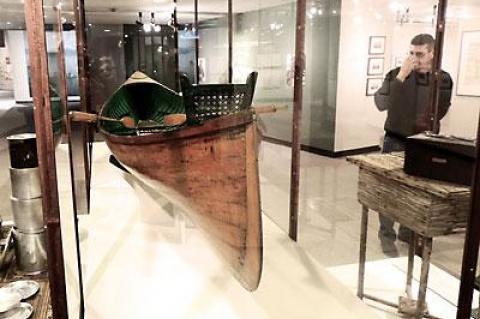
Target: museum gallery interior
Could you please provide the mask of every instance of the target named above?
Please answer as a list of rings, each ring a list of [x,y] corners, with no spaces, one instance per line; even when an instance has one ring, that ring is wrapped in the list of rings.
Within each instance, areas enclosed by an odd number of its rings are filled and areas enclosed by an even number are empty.
[[[245,318],[480,318],[480,272],[477,268],[480,237],[480,175],[477,138],[480,117],[480,2],[476,0],[208,0],[84,1],[0,0],[0,318],[20,319]]]

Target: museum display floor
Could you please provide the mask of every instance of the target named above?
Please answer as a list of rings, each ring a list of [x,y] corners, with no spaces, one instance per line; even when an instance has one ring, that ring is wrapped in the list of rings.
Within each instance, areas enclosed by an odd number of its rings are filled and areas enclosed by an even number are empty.
[[[264,239],[264,266],[262,280],[258,290],[251,293],[242,288],[214,253],[199,230],[176,214],[168,202],[146,196],[144,190],[130,175],[126,175],[108,163],[109,151],[102,142],[94,145],[94,164],[91,215],[80,217],[80,228],[87,318],[306,318],[313,318],[320,315],[326,318],[375,318],[373,311],[351,294],[302,248],[293,242],[266,216],[263,221]],[[71,217],[65,214],[69,209],[67,174],[59,174],[61,189],[63,223],[68,224]],[[67,257],[67,273],[71,276],[70,295],[75,297],[75,260],[70,253]],[[59,172],[63,171],[67,150],[62,144],[57,152]],[[71,245],[71,229],[66,225],[64,235],[67,245]]]
[[[398,318],[394,310],[371,302],[362,303],[355,295],[357,274],[358,234],[357,207],[352,208],[351,218],[340,214],[346,208],[348,184],[343,186],[343,206],[331,205],[322,219],[329,221],[334,225],[323,224],[312,209],[325,206],[332,188],[322,190],[326,200],[320,201],[318,196],[302,201],[302,206],[314,203],[319,204],[302,211],[299,243],[291,242],[280,226],[283,220],[274,214],[276,206],[286,214],[285,196],[271,181],[273,171],[267,171],[267,157],[276,155],[278,179],[283,173],[278,166],[287,164],[280,161],[285,153],[282,146],[263,143],[260,161],[264,230],[265,259],[263,276],[259,291],[248,293],[232,278],[198,230],[178,215],[168,202],[160,199],[155,202],[135,180],[108,163],[109,152],[104,143],[95,143],[92,189],[91,215],[80,217],[81,239],[87,311],[87,318],[143,318],[153,314],[163,317],[174,318],[312,318],[320,316],[328,318]],[[366,288],[368,292],[393,301],[403,292],[406,257],[386,259],[381,251],[375,235],[369,237]],[[431,312],[443,318],[454,318],[458,280],[433,264],[430,276],[427,298]],[[62,144],[57,151],[59,179],[66,246],[73,246],[67,211],[71,211],[67,165],[67,148]],[[67,272],[71,296],[76,296],[74,255],[69,254]],[[302,153],[306,166],[325,171],[323,177],[328,180],[333,172],[332,166],[314,167],[314,155]],[[343,169],[336,174],[339,183],[344,170],[350,170],[350,166],[344,166],[343,160],[335,159],[330,161]],[[376,235],[376,220],[372,218],[371,233]],[[356,172],[352,168],[349,176],[354,186]],[[402,256],[406,251],[406,245],[401,244],[397,247]],[[444,244],[451,237],[444,237],[436,247]]]

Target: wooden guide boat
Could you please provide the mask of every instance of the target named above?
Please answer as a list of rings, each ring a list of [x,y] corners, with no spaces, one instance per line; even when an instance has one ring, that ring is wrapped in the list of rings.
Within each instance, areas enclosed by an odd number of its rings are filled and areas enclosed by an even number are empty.
[[[180,205],[198,227],[204,232],[233,271],[234,276],[248,290],[253,291],[258,287],[262,269],[262,230],[257,153],[257,130],[251,106],[257,74],[253,72],[245,84],[191,86],[185,78],[182,82],[183,96],[159,84],[140,72],[136,72],[105,104],[100,113],[100,117],[117,119],[117,121],[99,120],[99,127],[116,159],[176,204]],[[172,113],[187,113],[187,122],[180,125],[164,126],[165,115]],[[131,116],[137,124],[137,128],[127,128],[118,120]]]

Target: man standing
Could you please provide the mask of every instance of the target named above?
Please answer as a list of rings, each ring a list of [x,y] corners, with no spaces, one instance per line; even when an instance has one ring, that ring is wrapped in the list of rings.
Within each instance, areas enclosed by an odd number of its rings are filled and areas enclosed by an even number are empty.
[[[433,102],[431,95],[432,81],[431,73],[433,61],[434,38],[428,34],[420,34],[412,38],[409,55],[401,66],[390,71],[386,76],[381,88],[375,94],[375,104],[380,111],[387,111],[387,118],[384,125],[385,133],[382,151],[386,153],[404,150],[406,137],[431,129],[431,122],[429,110]],[[382,249],[385,254],[392,255],[398,254],[393,242],[397,239],[408,242],[412,231],[400,224],[398,237],[393,227],[395,223],[386,216],[379,214],[380,228],[378,234],[382,244]],[[441,71],[437,122],[443,118],[447,112],[450,104],[453,83],[450,76],[447,72]]]

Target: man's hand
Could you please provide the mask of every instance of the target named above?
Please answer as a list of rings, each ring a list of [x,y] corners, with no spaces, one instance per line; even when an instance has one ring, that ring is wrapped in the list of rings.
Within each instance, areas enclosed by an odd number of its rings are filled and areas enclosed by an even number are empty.
[[[404,82],[405,80],[410,74],[417,66],[417,62],[416,62],[414,57],[412,56],[408,56],[404,61],[396,78],[401,82]]]

